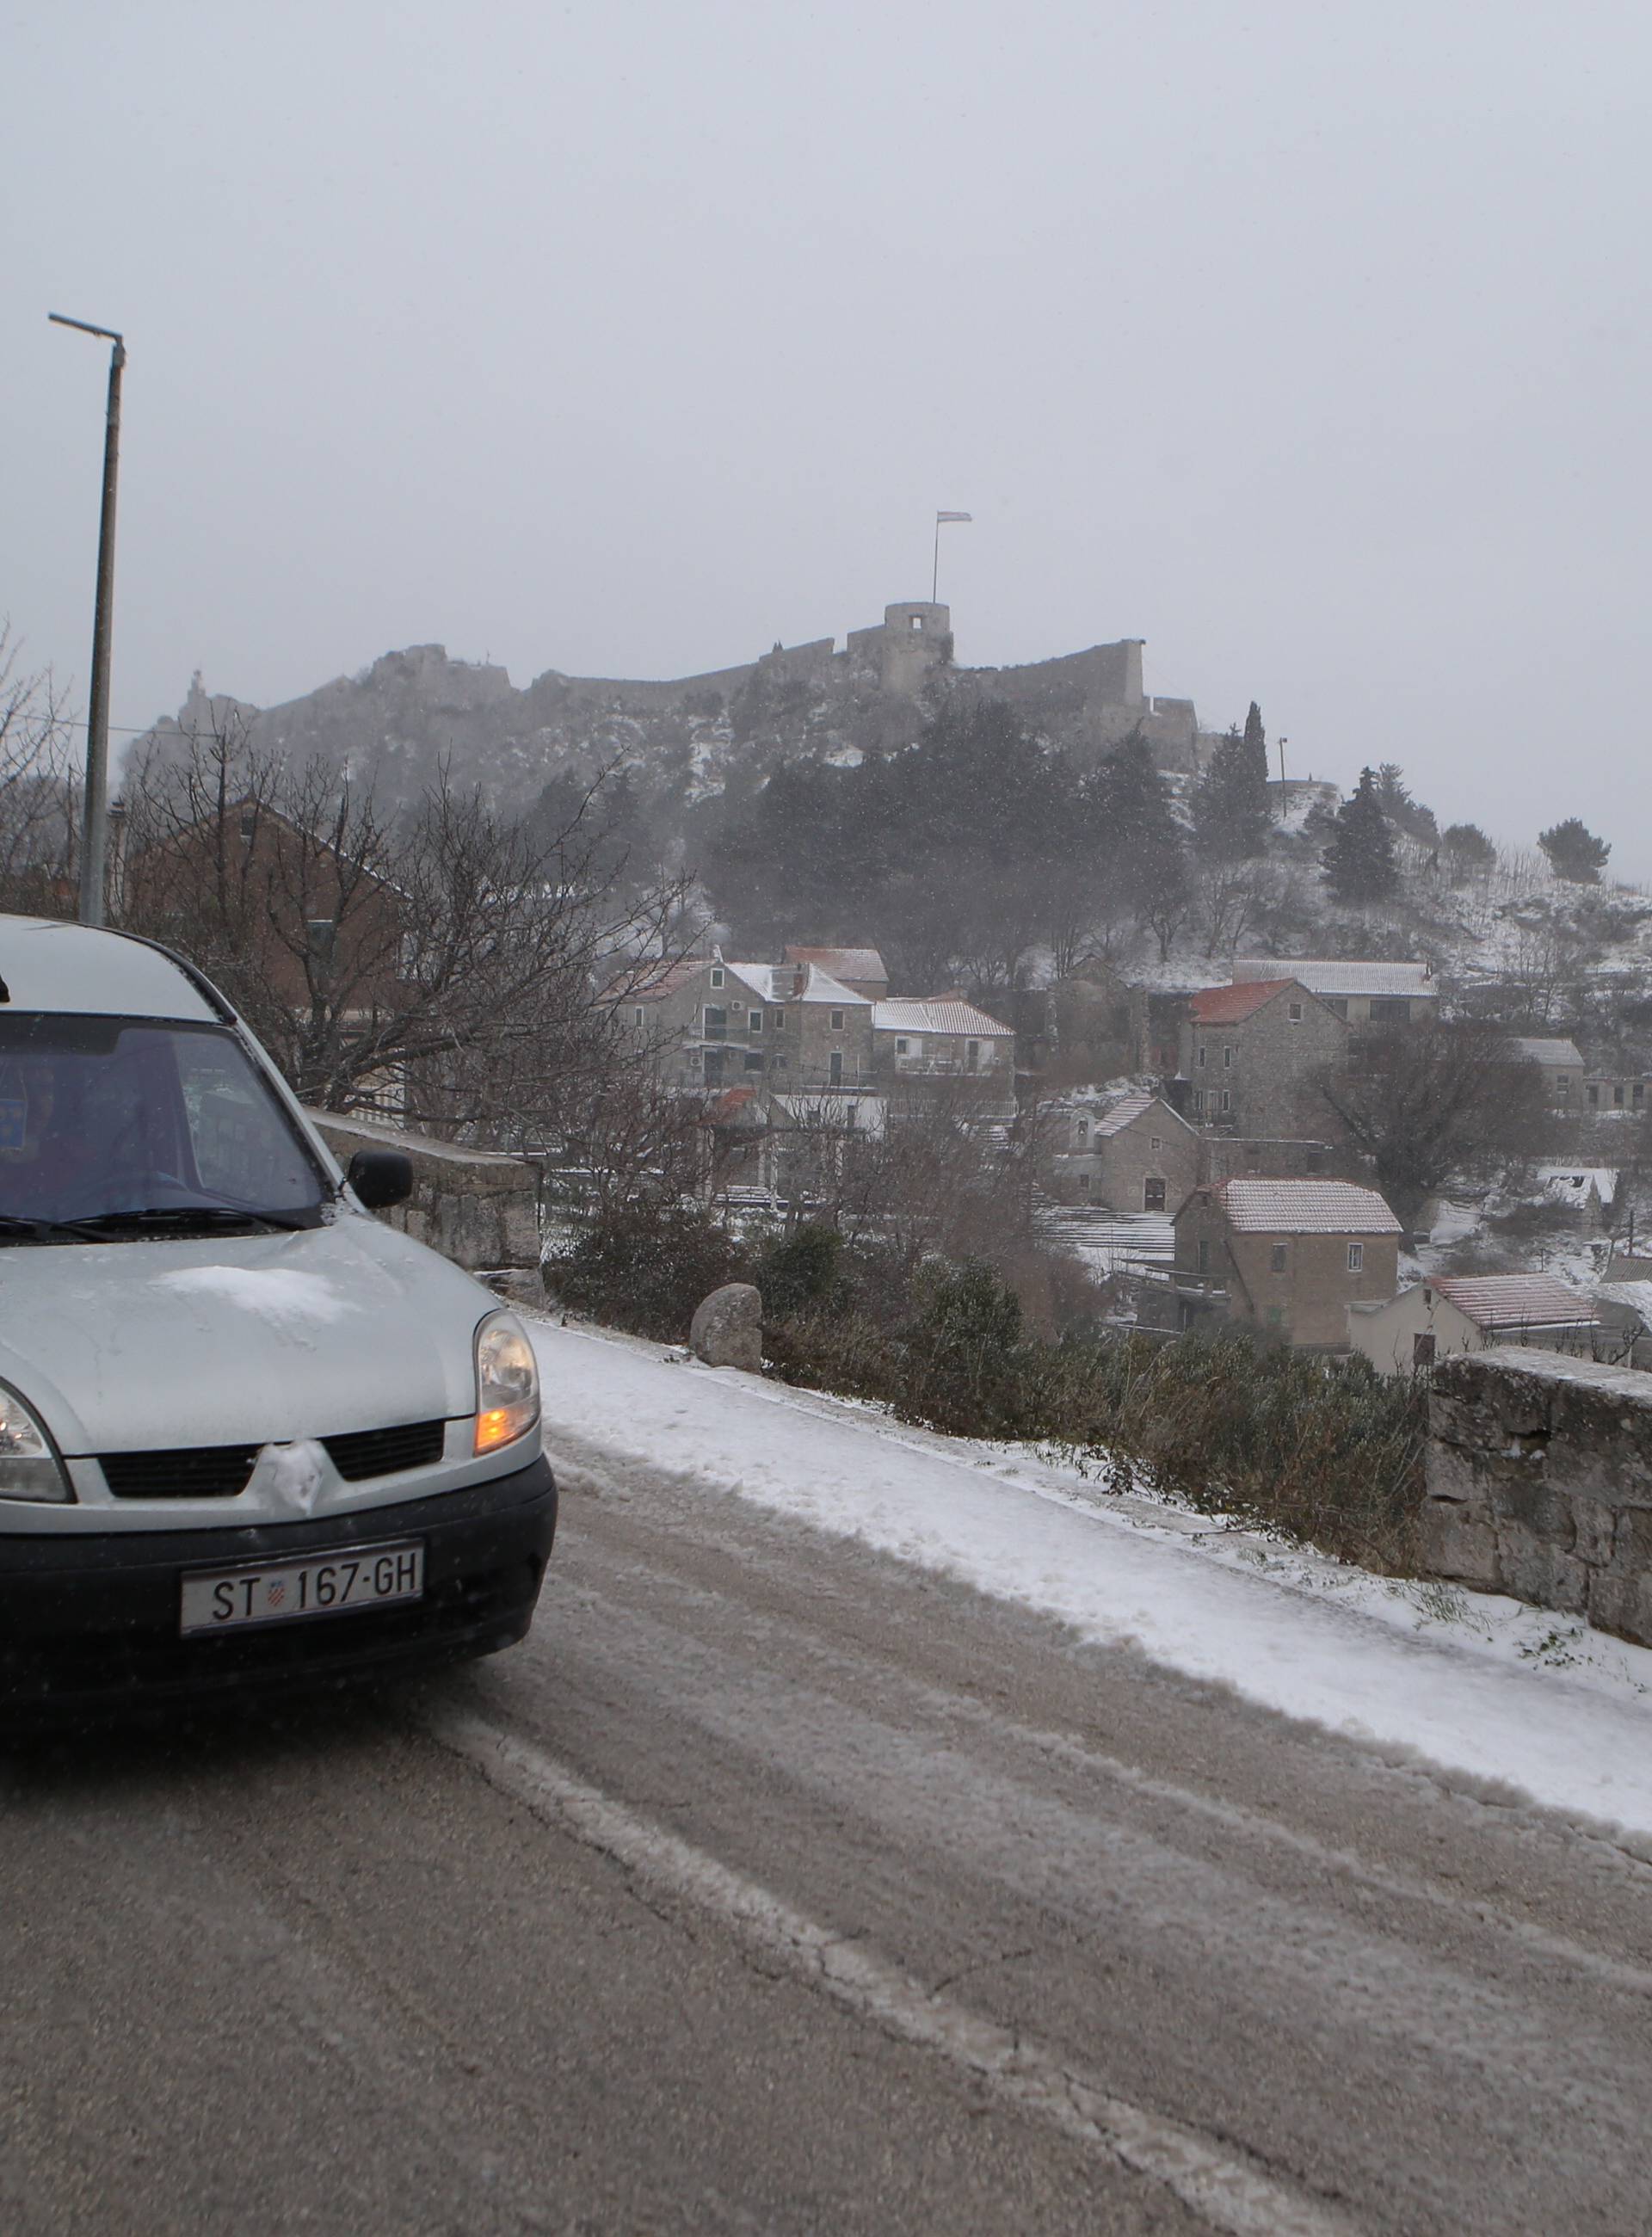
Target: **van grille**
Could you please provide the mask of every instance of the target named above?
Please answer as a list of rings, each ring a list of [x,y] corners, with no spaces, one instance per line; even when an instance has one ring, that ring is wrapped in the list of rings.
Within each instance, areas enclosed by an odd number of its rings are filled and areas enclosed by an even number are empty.
[[[446,1421],[436,1421],[335,1435],[322,1441],[340,1476],[350,1481],[400,1472],[440,1460],[446,1436]]]
[[[235,1498],[245,1488],[261,1448],[254,1445],[175,1448],[102,1455],[99,1460],[111,1495],[123,1499]],[[441,1459],[446,1423],[437,1421],[334,1435],[321,1440],[341,1477],[351,1482],[411,1470]]]

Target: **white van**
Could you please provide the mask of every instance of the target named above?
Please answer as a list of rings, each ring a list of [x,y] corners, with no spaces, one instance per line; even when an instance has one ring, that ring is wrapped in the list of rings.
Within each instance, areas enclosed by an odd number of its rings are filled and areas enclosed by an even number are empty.
[[[369,1215],[409,1193],[408,1159],[387,1149],[360,1151],[343,1174],[268,1058],[208,980],[166,951],[126,934],[0,915],[0,1727],[20,1712],[345,1679],[438,1654],[484,1654],[522,1638],[531,1621],[555,1530],[556,1488],[541,1449],[539,1377],[527,1332],[472,1277]]]

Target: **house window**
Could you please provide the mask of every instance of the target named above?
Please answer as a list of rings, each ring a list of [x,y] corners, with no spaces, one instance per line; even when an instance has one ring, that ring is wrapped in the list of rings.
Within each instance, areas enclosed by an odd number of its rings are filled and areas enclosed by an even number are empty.
[[[724,971],[720,967],[713,967],[710,975],[710,984],[713,989],[721,989],[724,984]]]
[[[785,1029],[786,1017],[783,1009],[773,1013],[772,1023],[773,1030],[778,1032]]]
[[[1364,1245],[1358,1243],[1350,1243],[1347,1248],[1347,1266],[1349,1271],[1357,1273],[1364,1270]]]
[[[1160,1151],[1162,1148],[1162,1138],[1158,1137],[1150,1137],[1150,1150],[1154,1152]]]
[[[844,1013],[840,1010],[835,1010],[830,1013],[829,1023],[831,1031],[839,1032],[843,1031],[844,1022]]]
[[[915,614],[910,617],[910,627],[913,631],[921,632],[923,626],[922,616]]]
[[[644,1006],[639,1005],[633,1007],[633,1026],[641,1027],[644,1021]]]
[[[1234,1050],[1232,1045],[1225,1045],[1223,1052],[1224,1069],[1232,1069],[1233,1061]]]
[[[1230,1112],[1232,1105],[1232,1095],[1230,1090],[1224,1088],[1220,1093],[1220,1108],[1223,1112]]]
[[[1299,1002],[1292,1002],[1288,1005],[1288,1018],[1290,1022],[1301,1022],[1304,1015],[1303,1005]]]
[[[841,1084],[843,1078],[843,1056],[841,1052],[835,1051],[830,1053],[829,1069],[830,1083],[834,1085]]]
[[[1567,1077],[1563,1074],[1556,1076],[1556,1100],[1563,1103],[1569,1102],[1570,1085]]]
[[[1075,1140],[1080,1145],[1087,1143],[1088,1136],[1088,1120],[1080,1117],[1075,1123]]]
[[[763,1014],[761,1010],[754,1007],[750,1015],[750,1031],[757,1034],[762,1031],[763,1025]]]
[[[1144,1179],[1144,1211],[1150,1212],[1165,1211],[1166,1204],[1166,1182],[1162,1177],[1148,1177]]]
[[[725,1009],[718,1006],[707,1005],[703,1010],[704,1031],[708,1037],[721,1038],[726,1031],[727,1015]]]
[[[1204,1068],[1206,1063],[1207,1051],[1206,1046],[1202,1044],[1198,1046],[1196,1053],[1196,1064],[1199,1068]]]
[[[1417,1333],[1413,1337],[1412,1365],[1415,1369],[1434,1365],[1437,1339],[1434,1331]]]
[[[1591,1084],[1586,1089],[1588,1105],[1592,1108],[1599,1108],[1599,1087]]]
[[[1271,1271],[1277,1274],[1285,1272],[1287,1267],[1288,1251],[1287,1245],[1283,1243],[1275,1243],[1271,1249]]]
[[[1092,1178],[1087,1172],[1080,1174],[1078,1178],[1078,1185],[1080,1195],[1087,1198],[1091,1193]]]
[[[1624,1101],[1623,1089],[1622,1084],[1615,1084],[1613,1089],[1613,1099],[1614,1106],[1619,1108],[1622,1107]]]
[[[909,1053],[909,1040],[902,1037],[897,1037],[895,1045],[895,1053],[897,1056],[906,1056]]]
[[[980,1058],[980,1042],[971,1039],[967,1044],[967,1069],[972,1072],[978,1069]]]
[[[1346,998],[1333,998],[1327,996],[1321,998],[1331,1010],[1345,1022],[1349,1016],[1349,1005]]]
[[[1635,1082],[1631,1085],[1631,1101],[1634,1105],[1640,1106],[1644,1103],[1644,1083]]]
[[[761,1051],[748,1050],[744,1053],[743,1067],[748,1072],[761,1072],[763,1068],[764,1060]]]
[[[1211,1263],[1211,1246],[1208,1239],[1200,1238],[1197,1245],[1197,1271],[1202,1276],[1209,1274]]]

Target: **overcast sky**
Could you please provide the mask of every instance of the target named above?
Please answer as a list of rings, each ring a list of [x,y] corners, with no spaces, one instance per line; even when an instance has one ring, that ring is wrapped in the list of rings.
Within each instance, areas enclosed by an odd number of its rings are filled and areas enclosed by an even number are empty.
[[[1517,841],[1573,811],[1615,841],[1613,868],[1652,874],[1642,654],[1648,605],[1649,16],[1609,0],[1234,4],[730,0],[487,0],[480,6],[14,0],[5,35],[6,428],[0,601],[32,660],[84,685],[94,565],[105,347],[46,325],[50,308],[125,329],[129,342],[112,719],[137,726],[176,706],[197,664],[211,686],[270,704],[416,641],[539,671],[670,676],[876,620],[888,600],[928,595],[934,509],[969,509],[975,525],[945,531],[942,581],[964,663],[1028,661],[1127,635],[1145,637],[1148,689],[1195,697],[1206,724],[1226,724],[1255,696],[1293,769],[1351,780],[1363,761],[1400,761],[1423,798]]]

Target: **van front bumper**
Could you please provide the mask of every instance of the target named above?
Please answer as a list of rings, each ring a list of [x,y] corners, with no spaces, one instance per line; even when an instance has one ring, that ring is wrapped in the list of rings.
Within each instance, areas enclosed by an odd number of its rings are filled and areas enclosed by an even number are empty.
[[[487,1653],[522,1638],[530,1626],[555,1531],[558,1495],[549,1463],[542,1456],[528,1466],[482,1484],[409,1501],[289,1524],[41,1536],[0,1534],[0,1729],[12,1719],[205,1696],[340,1683],[438,1657]],[[416,1538],[425,1547],[424,1589],[420,1600],[190,1638],[180,1637],[181,1583],[185,1571],[279,1561]]]

